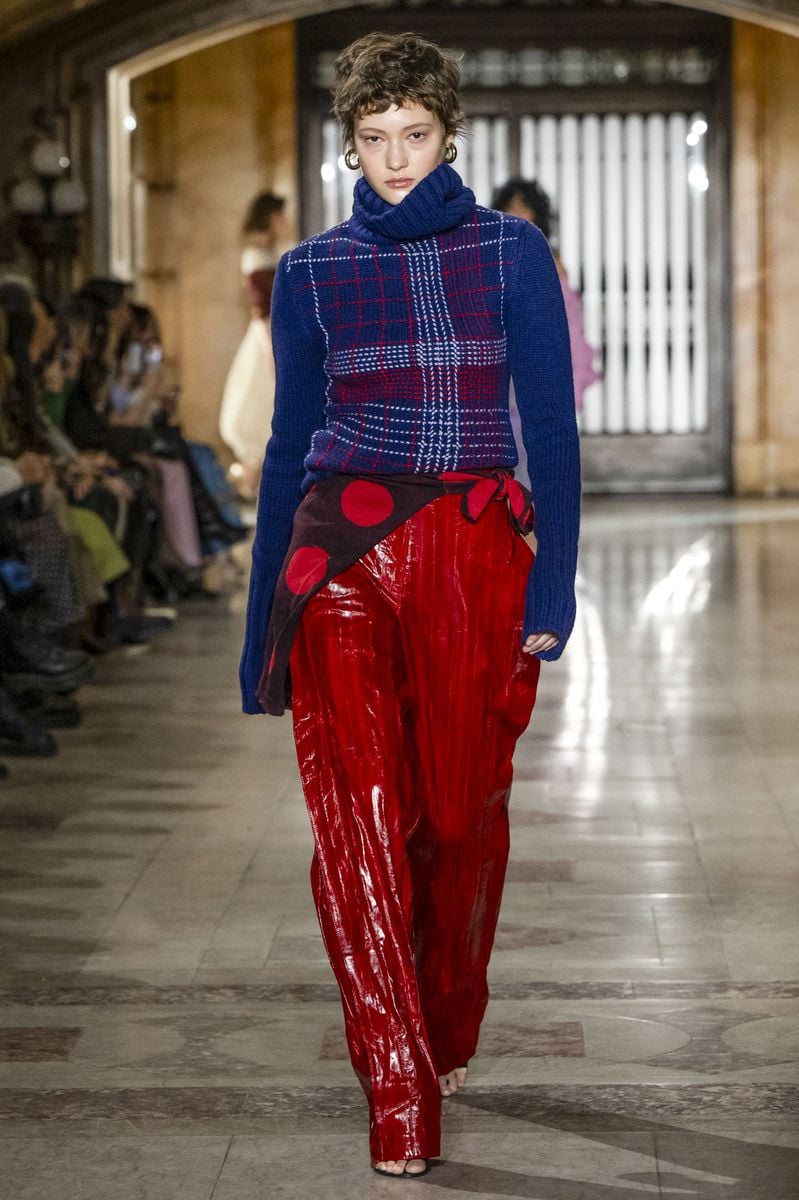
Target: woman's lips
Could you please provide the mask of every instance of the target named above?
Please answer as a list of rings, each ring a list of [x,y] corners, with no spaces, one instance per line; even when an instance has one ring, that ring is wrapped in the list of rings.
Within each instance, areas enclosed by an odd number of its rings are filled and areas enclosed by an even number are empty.
[[[388,187],[401,189],[407,187],[413,183],[412,178],[404,178],[400,179],[391,179],[386,182]]]

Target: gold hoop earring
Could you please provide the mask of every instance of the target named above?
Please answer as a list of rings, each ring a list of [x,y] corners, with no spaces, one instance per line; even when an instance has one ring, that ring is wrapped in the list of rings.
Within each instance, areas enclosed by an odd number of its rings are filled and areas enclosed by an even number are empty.
[[[456,146],[451,143],[445,147],[443,158],[444,162],[451,164],[456,160],[458,151]]]
[[[352,170],[356,170],[360,169],[360,161],[356,152],[351,148],[346,151],[344,158],[344,162],[348,169]]]

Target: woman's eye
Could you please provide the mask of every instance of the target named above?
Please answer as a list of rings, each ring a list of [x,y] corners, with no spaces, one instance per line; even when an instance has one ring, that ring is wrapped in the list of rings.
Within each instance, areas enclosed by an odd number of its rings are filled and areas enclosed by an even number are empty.
[[[380,140],[378,136],[374,135],[366,135],[363,140],[368,143],[372,144],[376,143]]]
[[[426,136],[424,132],[420,131],[415,131],[410,135],[413,140],[423,140],[425,136]]]

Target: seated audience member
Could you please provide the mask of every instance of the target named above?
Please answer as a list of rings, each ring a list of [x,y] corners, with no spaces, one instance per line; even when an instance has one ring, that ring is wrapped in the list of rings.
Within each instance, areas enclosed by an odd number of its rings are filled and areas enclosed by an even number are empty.
[[[71,583],[79,601],[84,588],[80,609],[64,614],[57,624],[62,627],[85,624],[86,609],[97,609],[91,628],[82,630],[93,648],[118,641],[141,641],[170,624],[159,618],[147,619],[138,612],[133,592],[131,563],[115,538],[115,526],[120,520],[120,505],[125,505],[126,537],[135,525],[130,516],[136,499],[123,479],[116,480],[97,465],[79,457],[63,438],[58,438],[44,416],[38,398],[36,370],[49,353],[56,333],[38,300],[23,288],[4,284],[0,289],[0,304],[4,304],[9,327],[9,347],[15,375],[3,401],[5,451],[20,454],[19,464],[27,473],[26,482],[39,484],[42,514],[35,530],[28,521],[17,533],[26,537],[26,555],[31,563],[38,556],[37,577],[57,580],[62,589]],[[52,560],[57,528],[70,564],[46,571],[41,557],[46,551]],[[45,626],[41,613],[36,619]],[[97,473],[88,479],[90,469]]]
[[[31,347],[36,351],[46,340],[41,327],[47,325],[44,310],[21,285],[4,283],[0,287],[0,309],[4,326],[3,349],[7,365],[0,403],[0,455],[12,461],[20,479],[20,487],[7,492],[3,515],[4,526],[23,548],[24,556],[41,586],[41,593],[28,618],[42,630],[60,637],[84,616],[77,581],[72,567],[68,537],[51,508],[56,489],[55,466],[45,434],[37,419],[34,378],[30,356]]]
[[[113,279],[89,279],[56,314],[26,278],[0,276],[0,756],[47,756],[58,750],[51,730],[77,725],[83,715],[74,694],[96,669],[89,655],[73,646],[100,651],[125,642],[143,642],[171,626],[172,619],[147,613],[147,601],[202,591],[208,565],[247,534],[212,448],[185,440],[176,421],[176,391],[165,386],[160,328],[152,309],[131,302],[129,285]],[[0,779],[8,772],[0,761]]]

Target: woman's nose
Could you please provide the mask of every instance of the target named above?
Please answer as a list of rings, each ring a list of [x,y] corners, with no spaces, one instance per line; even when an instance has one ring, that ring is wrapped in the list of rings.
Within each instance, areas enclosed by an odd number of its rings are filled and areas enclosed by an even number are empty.
[[[387,167],[391,170],[398,170],[407,165],[407,158],[404,145],[400,140],[396,142],[389,142],[387,150]]]

